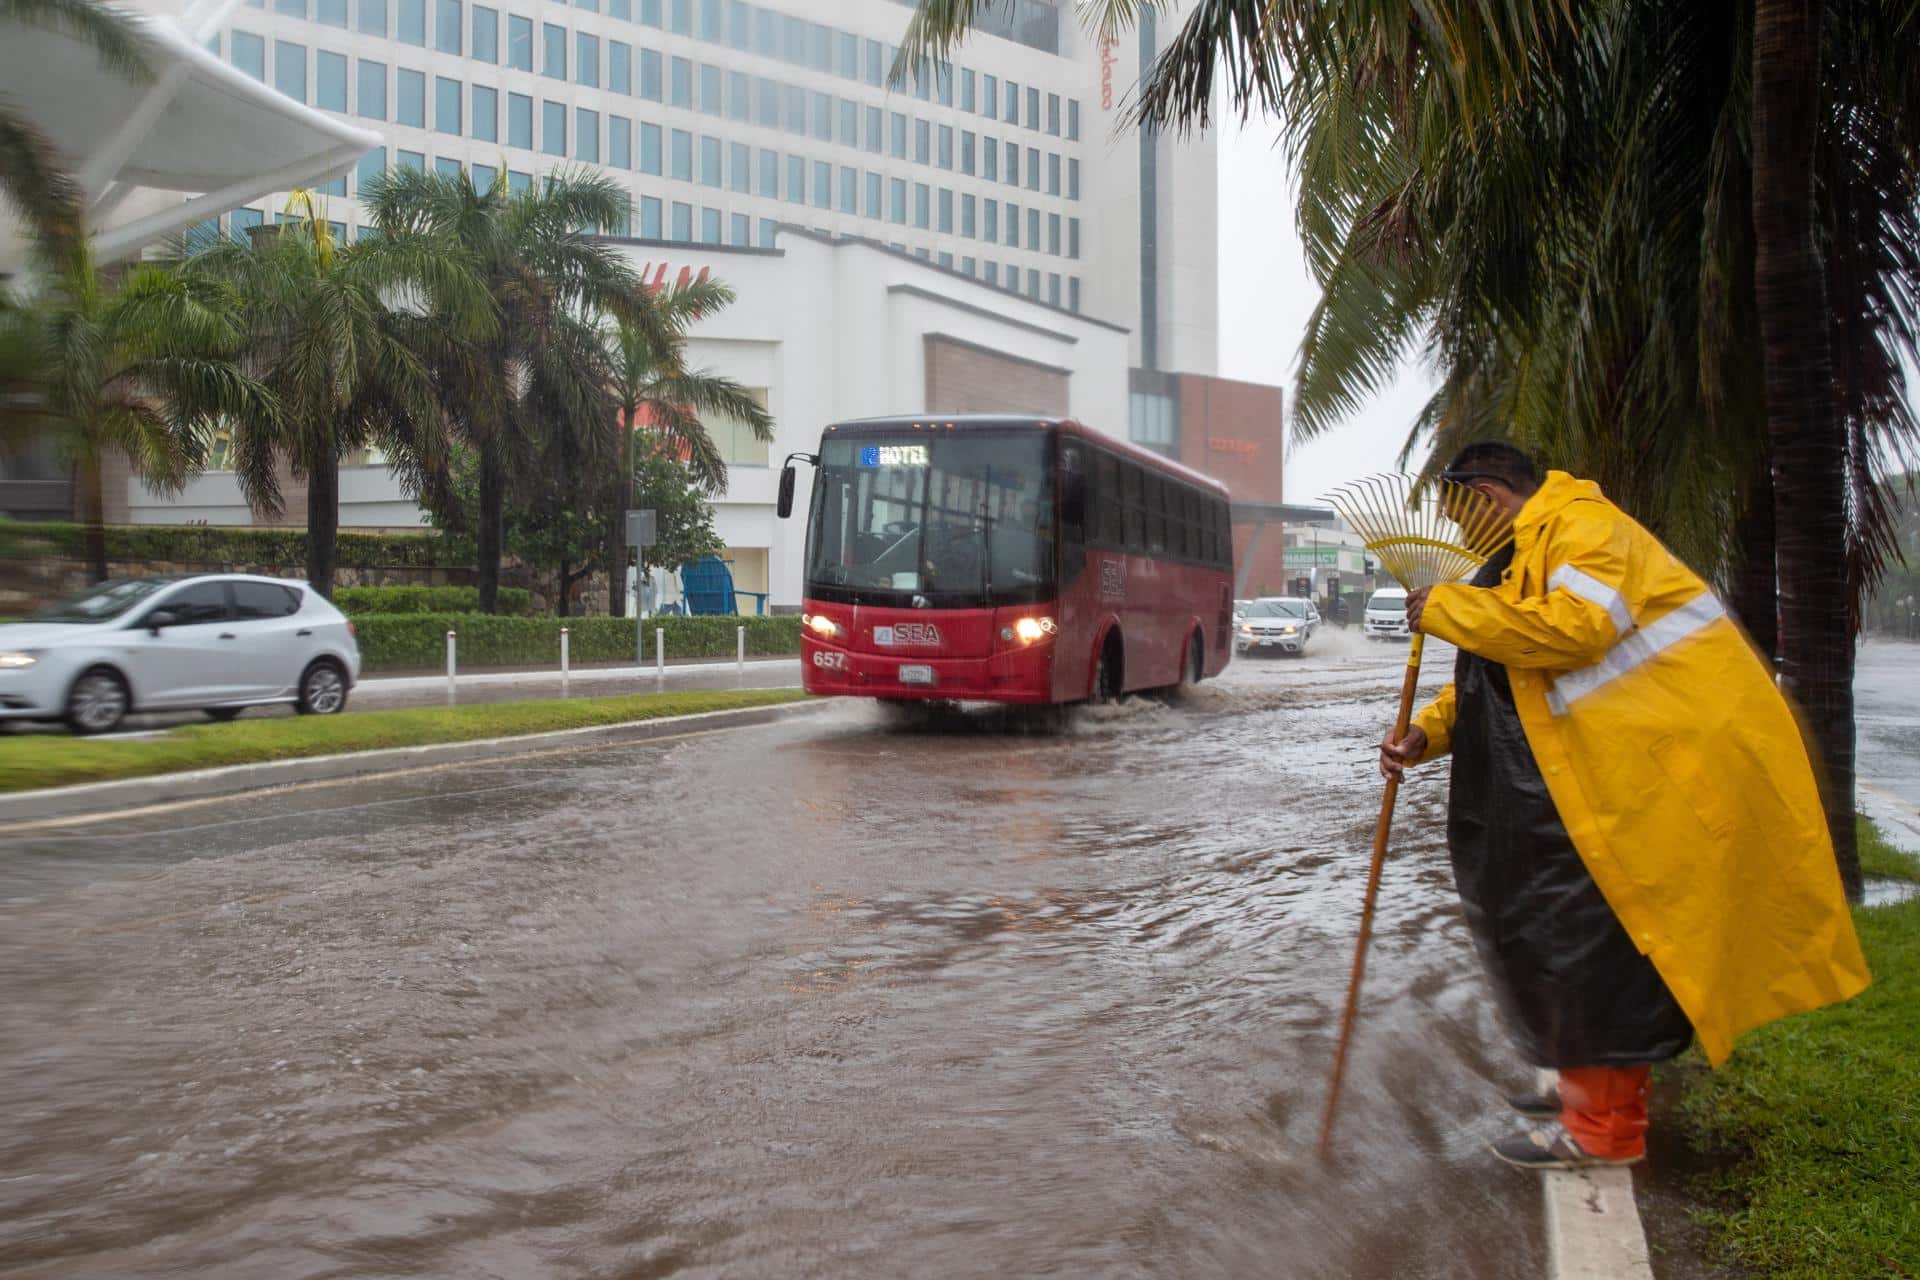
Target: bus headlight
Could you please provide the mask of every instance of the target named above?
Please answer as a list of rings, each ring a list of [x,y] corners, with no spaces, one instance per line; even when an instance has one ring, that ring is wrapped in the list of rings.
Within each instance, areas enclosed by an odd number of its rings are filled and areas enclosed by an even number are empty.
[[[804,615],[802,619],[803,625],[821,639],[836,639],[841,633],[841,628],[837,623],[823,615]]]
[[[1001,640],[1010,642],[1017,639],[1021,644],[1031,645],[1046,636],[1051,636],[1057,632],[1057,626],[1051,617],[1029,617],[1021,617],[1009,627],[1003,627],[1001,631]]]

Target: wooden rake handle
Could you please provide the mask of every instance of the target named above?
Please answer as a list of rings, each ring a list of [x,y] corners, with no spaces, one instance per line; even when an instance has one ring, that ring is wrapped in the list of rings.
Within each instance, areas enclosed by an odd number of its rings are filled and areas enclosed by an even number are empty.
[[[1347,1058],[1354,1027],[1382,871],[1389,839],[1399,782],[1391,777],[1386,783],[1376,829],[1360,927],[1319,1142],[1319,1154],[1323,1159],[1329,1154]],[[1393,735],[1395,743],[1407,736],[1421,662],[1424,636],[1417,633],[1412,636]]]

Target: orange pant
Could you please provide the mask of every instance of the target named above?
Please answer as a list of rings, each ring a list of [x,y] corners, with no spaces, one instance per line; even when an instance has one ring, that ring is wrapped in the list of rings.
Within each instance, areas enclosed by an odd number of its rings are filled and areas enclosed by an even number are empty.
[[[1606,1158],[1633,1158],[1644,1154],[1648,1123],[1647,1092],[1650,1070],[1648,1066],[1621,1068],[1564,1068],[1559,1071],[1559,1090],[1562,1103],[1561,1122],[1571,1137],[1589,1154]]]

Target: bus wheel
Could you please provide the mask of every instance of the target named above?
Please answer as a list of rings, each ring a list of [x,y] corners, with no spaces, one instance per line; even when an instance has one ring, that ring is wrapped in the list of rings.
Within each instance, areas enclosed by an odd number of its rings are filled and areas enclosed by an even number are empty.
[[[1204,678],[1204,647],[1201,634],[1197,632],[1190,638],[1188,656],[1182,686],[1191,687],[1199,685]]]
[[[1098,704],[1108,704],[1120,701],[1123,695],[1122,690],[1121,648],[1116,633],[1109,633],[1098,659],[1095,672],[1092,701]]]

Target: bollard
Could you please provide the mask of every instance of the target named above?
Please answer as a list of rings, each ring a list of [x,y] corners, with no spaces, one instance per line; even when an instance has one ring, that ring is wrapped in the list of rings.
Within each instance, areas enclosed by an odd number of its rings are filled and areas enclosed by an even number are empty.
[[[745,645],[745,627],[742,625],[737,628],[737,670],[740,675],[744,675]]]
[[[449,630],[446,635],[447,691],[447,697],[450,704],[455,697],[456,663],[456,643],[457,631]]]
[[[655,633],[656,655],[656,680],[664,680],[664,628],[656,628]]]
[[[569,639],[570,629],[563,627],[560,632],[560,665],[563,682],[569,678],[570,674],[569,649]]]

